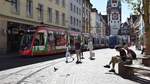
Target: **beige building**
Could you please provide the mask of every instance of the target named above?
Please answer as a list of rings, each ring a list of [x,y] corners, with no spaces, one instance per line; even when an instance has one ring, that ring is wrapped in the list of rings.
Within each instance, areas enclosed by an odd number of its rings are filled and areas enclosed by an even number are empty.
[[[106,33],[107,27],[107,23],[101,14],[99,14],[100,18],[100,33],[101,37],[104,37],[105,38],[107,34]]]
[[[81,32],[82,30],[82,0],[67,0],[67,4],[68,8],[67,6],[68,10],[67,8],[68,14],[68,24],[69,22],[68,27],[70,30],[70,31]]]
[[[90,31],[92,34],[100,34],[100,17],[98,13],[98,10],[96,8],[92,8],[90,15],[90,21],[91,27],[91,31]],[[96,35],[96,36],[97,36],[98,35]]]
[[[90,21],[90,15],[92,7],[92,5],[90,1],[91,0],[83,0],[82,7],[83,5],[82,14],[82,32],[85,33],[90,33],[91,29],[90,26],[91,28]]]
[[[19,33],[23,30],[27,30],[34,26],[40,25],[40,23],[45,24],[53,28],[56,28],[67,29],[66,22],[67,17],[66,5],[66,0],[0,0],[0,6],[1,4],[0,13],[0,53],[11,52],[15,52],[19,49],[19,45],[21,38],[21,33]]]

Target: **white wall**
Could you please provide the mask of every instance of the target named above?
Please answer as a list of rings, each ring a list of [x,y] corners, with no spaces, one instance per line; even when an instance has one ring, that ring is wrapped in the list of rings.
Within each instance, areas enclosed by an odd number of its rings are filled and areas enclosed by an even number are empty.
[[[119,17],[118,20],[112,20],[112,14],[110,15],[110,33],[111,33],[111,35],[117,35],[118,34],[118,31],[120,29],[120,24],[121,24],[120,18],[121,17],[120,14],[118,12],[119,16],[118,17]],[[113,13],[113,12],[112,12]]]
[[[68,26],[70,28],[72,27],[72,28],[75,28],[80,30],[82,30],[82,0],[81,0],[81,4],[79,4],[79,2],[77,2],[77,0],[67,0],[66,2],[67,2],[67,11],[68,11],[68,14],[67,14],[68,20],[66,21],[68,23]],[[71,19],[70,18],[71,18],[71,15],[73,17],[73,24],[71,24]],[[74,25],[74,17],[76,21],[76,24]],[[81,14],[79,14],[79,9],[81,10]],[[71,11],[71,3],[72,3],[72,11]],[[81,25],[79,25],[79,21],[81,21]],[[75,6],[75,12],[74,12],[74,6]],[[77,8],[78,8],[78,14],[77,14]],[[77,25],[77,19],[78,19],[78,25]],[[79,0],[78,0],[79,1]]]
[[[90,21],[91,25],[91,33],[95,33],[100,34],[100,28],[101,30],[100,22],[101,24],[100,19],[100,15],[99,17],[98,13],[95,12],[91,12],[91,23]]]

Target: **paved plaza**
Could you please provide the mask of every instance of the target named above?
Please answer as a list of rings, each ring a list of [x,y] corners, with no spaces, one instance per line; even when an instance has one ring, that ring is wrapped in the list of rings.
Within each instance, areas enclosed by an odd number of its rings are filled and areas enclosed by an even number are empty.
[[[77,64],[75,63],[76,61],[75,55],[72,56],[75,58],[75,61],[69,63],[65,63],[65,58],[62,58],[54,60],[44,62],[30,65],[16,68],[3,71],[0,72],[0,84],[139,84],[139,83],[126,79],[123,78],[116,74],[109,72],[109,69],[102,67],[106,64],[108,64],[109,60],[110,60],[112,55],[117,55],[118,53],[113,49],[102,49],[98,50],[94,50],[96,56],[94,57],[97,59],[93,60],[90,60],[89,57],[89,52],[84,52],[84,57],[86,58],[82,60],[82,64]],[[137,53],[139,57],[140,52],[138,50]],[[116,65],[116,69],[117,71],[117,67]],[[55,71],[54,69],[55,66]]]

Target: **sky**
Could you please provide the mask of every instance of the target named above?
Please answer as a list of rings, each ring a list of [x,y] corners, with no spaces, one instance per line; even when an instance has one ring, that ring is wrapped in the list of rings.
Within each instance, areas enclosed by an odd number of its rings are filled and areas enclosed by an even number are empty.
[[[107,0],[91,0],[92,5],[93,3],[93,8],[97,8],[98,12],[101,12],[101,14],[106,14],[106,12]],[[131,13],[131,12],[130,8],[129,8],[127,3],[122,3],[122,22],[124,22],[128,19],[126,18],[129,17]]]

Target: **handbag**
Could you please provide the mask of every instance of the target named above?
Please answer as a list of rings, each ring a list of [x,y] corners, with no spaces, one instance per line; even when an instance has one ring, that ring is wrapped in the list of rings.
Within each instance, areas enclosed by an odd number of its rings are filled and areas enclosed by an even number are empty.
[[[95,53],[93,51],[91,54],[92,57],[95,57]]]

